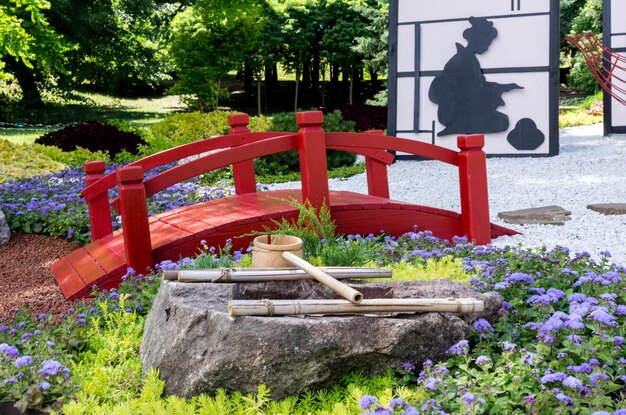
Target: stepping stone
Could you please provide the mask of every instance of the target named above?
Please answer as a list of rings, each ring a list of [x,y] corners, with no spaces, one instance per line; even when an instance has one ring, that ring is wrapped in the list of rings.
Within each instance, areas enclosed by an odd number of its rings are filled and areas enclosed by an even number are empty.
[[[607,203],[605,204],[591,204],[586,207],[591,210],[592,210],[605,215],[622,215],[626,214],[626,203]]]
[[[558,206],[553,205],[543,207],[531,208],[512,211],[502,212],[498,213],[498,217],[507,223],[516,224],[541,224],[564,225],[564,222],[570,220],[570,216],[571,212],[564,209]]]

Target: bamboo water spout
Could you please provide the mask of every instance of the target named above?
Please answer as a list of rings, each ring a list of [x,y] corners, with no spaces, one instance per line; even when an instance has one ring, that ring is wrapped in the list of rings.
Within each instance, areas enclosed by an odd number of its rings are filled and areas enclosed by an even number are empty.
[[[360,303],[363,299],[363,295],[356,290],[340,282],[326,273],[315,267],[306,261],[289,252],[283,252],[281,257],[291,264],[301,269],[310,275],[318,281],[353,303]]]
[[[188,282],[233,283],[310,280],[314,278],[301,269],[293,267],[289,268],[271,268],[227,268],[180,270],[168,270],[164,271],[164,279],[173,281]],[[384,269],[361,267],[321,267],[319,269],[337,280],[356,278],[392,278],[392,271],[389,269]]]
[[[228,311],[231,317],[246,316],[270,316],[314,314],[325,315],[336,315],[374,313],[392,313],[441,312],[452,312],[461,313],[480,312],[484,310],[484,302],[473,298],[423,298],[421,299],[366,299],[357,304],[342,300],[231,300],[228,304]]]

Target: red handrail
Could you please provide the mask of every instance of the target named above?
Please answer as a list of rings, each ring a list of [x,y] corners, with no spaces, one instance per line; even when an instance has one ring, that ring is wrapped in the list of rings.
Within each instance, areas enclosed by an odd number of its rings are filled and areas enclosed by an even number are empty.
[[[462,230],[471,239],[481,244],[490,242],[491,234],[488,205],[486,167],[486,157],[483,151],[484,137],[479,135],[458,137],[459,152],[409,139],[386,136],[380,130],[363,134],[351,133],[325,133],[321,127],[323,116],[321,112],[303,112],[296,115],[300,130],[296,133],[279,133],[275,132],[253,133],[247,131],[247,114],[237,114],[228,118],[233,129],[231,135],[216,137],[167,150],[130,164],[114,173],[103,177],[104,162],[86,162],[87,186],[82,193],[89,205],[93,239],[99,239],[111,233],[108,199],[108,190],[120,182],[119,209],[122,216],[124,228],[131,227],[133,232],[124,232],[128,263],[136,264],[142,272],[152,257],[146,203],[146,198],[168,187],[207,172],[231,165],[240,177],[237,188],[237,194],[252,192],[255,181],[252,161],[256,158],[271,154],[293,150],[299,150],[303,201],[308,199],[316,208],[327,202],[329,196],[326,161],[326,149],[337,149],[365,155],[369,195],[390,198],[386,166],[392,163],[394,157],[389,150],[407,153],[444,162],[458,167],[461,199]],[[214,152],[171,168],[144,181],[144,169],[151,169],[193,155],[214,150]]]

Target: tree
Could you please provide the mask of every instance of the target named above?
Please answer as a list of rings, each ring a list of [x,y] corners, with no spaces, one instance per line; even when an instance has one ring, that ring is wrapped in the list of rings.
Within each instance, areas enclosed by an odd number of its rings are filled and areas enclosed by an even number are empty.
[[[79,47],[68,56],[72,76],[64,79],[70,86],[87,84],[100,91],[124,94],[152,86],[165,77],[166,68],[165,57],[160,49],[171,20],[181,5],[175,2],[160,0],[51,0],[50,21],[56,30]]]
[[[73,46],[51,27],[43,12],[51,7],[47,0],[3,0],[0,4],[0,76],[6,76],[7,72],[13,74],[22,88],[22,100],[25,106],[33,108],[42,106],[43,102],[37,85],[46,82],[52,82],[55,75],[65,72],[66,59],[65,55]]]
[[[231,70],[238,69],[244,60],[245,54],[251,47],[259,32],[259,19],[261,8],[259,2],[251,0],[223,1],[203,0],[179,13],[173,21],[168,46],[169,54],[177,70],[178,80],[171,92],[182,94],[185,102],[202,110],[217,105],[221,79]]]

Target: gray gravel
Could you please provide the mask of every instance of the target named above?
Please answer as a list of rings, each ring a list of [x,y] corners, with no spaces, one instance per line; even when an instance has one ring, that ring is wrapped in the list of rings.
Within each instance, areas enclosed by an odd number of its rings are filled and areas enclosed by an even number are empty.
[[[626,135],[602,136],[602,125],[598,125],[560,129],[560,156],[548,158],[492,158],[487,160],[489,187],[490,213],[492,222],[518,230],[522,235],[498,238],[492,242],[498,246],[522,244],[531,247],[563,245],[570,248],[572,253],[586,251],[597,259],[601,251],[609,251],[615,263],[626,265],[626,215],[606,216],[587,209],[587,204],[608,203],[626,203]],[[433,161],[398,161],[389,168],[390,193],[392,199],[457,211],[460,207],[457,170],[452,166]],[[505,223],[497,217],[498,212],[544,206],[558,205],[572,212],[571,219],[562,226],[552,225],[514,225]],[[330,179],[330,189],[367,193],[367,186],[364,173],[347,179]],[[285,183],[271,188],[289,188],[300,187],[299,183]]]

